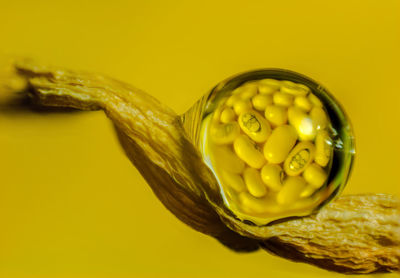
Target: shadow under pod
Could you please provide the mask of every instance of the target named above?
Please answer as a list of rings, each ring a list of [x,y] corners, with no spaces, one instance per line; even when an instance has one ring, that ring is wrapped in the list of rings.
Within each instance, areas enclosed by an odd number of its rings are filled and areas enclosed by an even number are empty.
[[[48,114],[59,113],[79,113],[86,112],[74,108],[62,107],[55,107],[43,106],[37,103],[34,98],[30,95],[28,91],[23,91],[14,93],[10,96],[2,99],[0,98],[0,115],[6,115],[10,116],[27,112],[32,113]]]

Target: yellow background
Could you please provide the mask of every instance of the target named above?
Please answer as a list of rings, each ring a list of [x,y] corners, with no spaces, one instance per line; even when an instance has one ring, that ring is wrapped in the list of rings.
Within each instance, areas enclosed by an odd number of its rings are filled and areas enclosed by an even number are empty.
[[[219,81],[235,73],[262,67],[277,67],[290,69],[308,75],[325,85],[343,104],[353,123],[356,137],[357,154],[352,176],[344,193],[380,192],[400,195],[399,105],[400,101],[400,1],[320,1],[211,1],[76,1],[0,1],[0,53],[30,56],[42,62],[78,69],[101,72],[131,83],[155,96],[181,114]],[[0,114],[0,277],[297,277],[338,277],[343,276],[307,265],[290,262],[261,251],[250,254],[237,254],[228,250],[211,238],[194,231],[180,222],[164,208],[120,149],[110,123],[101,112],[81,113],[43,113],[6,107],[3,95]],[[392,274],[377,277],[398,277]]]

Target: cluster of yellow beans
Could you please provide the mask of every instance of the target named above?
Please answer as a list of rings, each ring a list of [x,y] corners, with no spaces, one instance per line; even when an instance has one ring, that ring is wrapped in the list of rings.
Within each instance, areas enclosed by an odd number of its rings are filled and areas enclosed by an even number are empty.
[[[304,85],[285,80],[265,79],[248,82],[233,90],[229,97],[223,100],[213,114],[209,128],[210,151],[212,155],[213,167],[229,202],[233,202],[242,212],[256,215],[281,212],[284,208],[289,208],[299,200],[308,198],[325,184],[332,155],[332,146],[327,127],[331,124],[321,101]]]

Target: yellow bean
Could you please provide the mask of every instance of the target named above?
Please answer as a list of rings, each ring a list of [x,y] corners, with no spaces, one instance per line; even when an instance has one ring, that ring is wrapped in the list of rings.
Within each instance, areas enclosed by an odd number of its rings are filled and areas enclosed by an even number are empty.
[[[317,189],[313,186],[308,184],[300,194],[301,199],[302,198],[306,198],[312,195],[316,190]]]
[[[252,98],[252,102],[253,106],[256,110],[263,111],[264,111],[266,107],[272,103],[272,97],[271,95],[259,94]]]
[[[311,92],[311,89],[307,86],[303,84],[299,83],[296,83],[298,84],[296,85],[302,89],[307,92],[307,94]]]
[[[241,85],[239,86],[232,91],[232,95],[238,95],[242,92],[243,88],[243,85]]]
[[[267,164],[262,168],[261,173],[261,177],[263,182],[267,185],[270,190],[276,192],[280,190],[282,186],[282,182],[284,177],[284,172],[280,166],[276,164]]]
[[[279,89],[279,87],[275,87],[270,85],[264,84],[259,84],[258,89],[259,93],[263,95],[269,95],[275,92]]]
[[[313,121],[312,120],[308,114],[306,113],[301,109],[295,106],[293,106],[288,108],[288,119],[290,124],[295,127],[299,136],[300,140],[305,141],[310,140],[310,141],[314,139],[317,131]]]
[[[245,85],[243,86],[241,91],[240,94],[241,99],[245,100],[250,99],[258,93],[258,88],[256,84],[252,83],[252,84]]]
[[[257,81],[249,81],[242,84],[235,88],[232,92],[233,95],[239,95],[243,92],[252,87],[255,87],[257,90],[258,83],[257,85]]]
[[[234,103],[235,103],[241,99],[239,95],[234,95],[232,94],[227,100],[225,104],[230,107],[233,107]]]
[[[265,159],[263,155],[260,151],[257,145],[248,138],[247,136],[243,135],[239,135],[234,142],[233,146],[236,153],[238,157],[248,164],[249,166],[254,168],[259,169],[265,164]]]
[[[294,177],[287,177],[284,182],[283,186],[279,193],[277,195],[277,202],[282,205],[288,205],[294,202],[301,197],[299,196],[306,186],[306,182],[305,181],[302,177],[298,176]]]
[[[239,199],[242,206],[245,211],[247,211],[255,213],[264,213],[269,211],[269,204],[272,202],[265,197],[263,198],[257,198],[247,192],[243,192],[239,194]]]
[[[290,206],[290,210],[305,211],[305,210],[309,211],[313,209],[319,204],[321,203],[320,201],[321,197],[319,193],[314,193],[313,196],[309,196],[308,198],[302,197],[295,202],[291,205]]]
[[[322,102],[318,97],[311,93],[308,96],[309,99],[312,104],[317,107],[323,107],[323,103]]]
[[[292,87],[296,86],[296,83],[292,81],[288,80],[282,80],[281,83],[281,87]]]
[[[306,96],[310,90],[309,89],[309,88],[304,85],[300,84],[297,84],[291,81],[282,81],[282,85],[280,89],[281,92],[296,96]]]
[[[272,125],[277,126],[281,125],[286,124],[288,117],[287,113],[287,109],[285,107],[276,105],[268,105],[265,110],[265,116],[266,118]]]
[[[227,185],[232,188],[237,192],[241,192],[246,190],[246,187],[244,182],[242,178],[239,174],[231,173],[222,170],[221,172],[220,170],[220,174],[223,181],[223,184]]]
[[[249,192],[255,197],[262,197],[266,195],[267,191],[267,189],[262,180],[259,171],[253,168],[246,168],[244,171],[243,176],[246,186]]]
[[[240,127],[243,131],[246,134],[252,139],[257,142],[261,143],[267,140],[271,133],[271,128],[268,122],[258,113],[252,110],[241,113],[238,119]]]
[[[314,159],[315,151],[315,147],[310,141],[304,141],[297,144],[292,150],[289,154],[284,163],[284,169],[287,175],[292,176],[296,176],[302,173]]]
[[[291,106],[293,107],[289,107],[288,112],[288,119],[290,124],[296,127],[297,126],[302,122],[304,118],[308,117],[307,113],[306,113],[301,109],[295,106]]]
[[[287,107],[292,105],[293,101],[293,95],[287,94],[288,93],[279,92],[275,92],[273,96],[273,102],[277,105],[279,105]]]
[[[303,174],[304,179],[312,186],[317,189],[321,187],[325,182],[327,178],[327,174],[318,164],[314,163],[310,164],[305,170]]]
[[[297,133],[294,127],[288,125],[284,125],[278,127],[274,129],[271,135],[267,141],[264,146],[264,155],[268,162],[276,164],[281,163],[284,161],[295,144],[297,139]]]
[[[223,107],[222,105],[218,105],[216,109],[214,111],[212,115],[212,123],[214,124],[218,124],[220,120],[220,117]]]
[[[310,117],[313,122],[313,125],[319,130],[325,129],[327,126],[328,122],[328,118],[324,110],[320,107],[315,107],[311,110],[310,115]]]
[[[237,115],[239,115],[244,112],[252,109],[252,105],[250,100],[248,99],[246,100],[237,100],[233,105],[234,110]]]
[[[223,144],[228,144],[233,143],[233,142],[240,133],[240,129],[239,125],[235,122],[229,122],[231,123],[221,124],[212,124],[210,128],[210,135],[213,142],[220,145]]]
[[[225,146],[215,146],[213,149],[213,156],[215,160],[215,164],[217,169],[222,169],[232,173],[241,174],[244,169],[245,165],[243,161],[236,156],[235,154],[229,147]]]
[[[297,96],[294,101],[294,105],[300,108],[306,112],[309,112],[312,108],[312,104],[310,100],[305,96]]]
[[[277,90],[281,87],[281,82],[280,80],[272,79],[263,79],[258,81],[259,86],[269,86],[269,87],[274,89],[274,91],[267,93],[271,93]],[[263,93],[261,90],[260,93]]]
[[[328,132],[326,130],[322,130],[317,133],[317,135],[315,141],[316,152],[315,153],[315,162],[319,164],[319,165],[323,167],[327,166],[328,163],[331,157],[332,152],[333,148],[333,144]]]
[[[229,107],[227,107],[223,109],[220,116],[220,119],[222,123],[226,123],[231,122],[235,120],[235,112]]]

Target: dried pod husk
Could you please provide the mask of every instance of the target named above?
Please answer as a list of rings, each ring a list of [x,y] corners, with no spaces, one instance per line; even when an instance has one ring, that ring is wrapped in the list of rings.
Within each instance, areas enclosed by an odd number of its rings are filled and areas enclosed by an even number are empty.
[[[226,207],[221,197],[218,184],[213,174],[203,161],[197,146],[198,120],[208,100],[204,97],[187,113],[180,116],[148,94],[127,84],[102,75],[71,71],[37,65],[26,60],[15,65],[16,75],[23,77],[27,82],[27,91],[37,105],[61,107],[70,107],[83,110],[103,110],[114,124],[123,149],[129,158],[145,179],[161,202],[179,219],[198,231],[214,237],[230,248],[237,251],[253,251],[261,247],[273,253],[291,260],[309,263],[327,269],[344,273],[366,273],[396,271],[400,271],[400,201],[393,196],[380,194],[364,195],[350,195],[340,197],[310,216],[279,221],[263,226],[259,226],[237,219]]]

